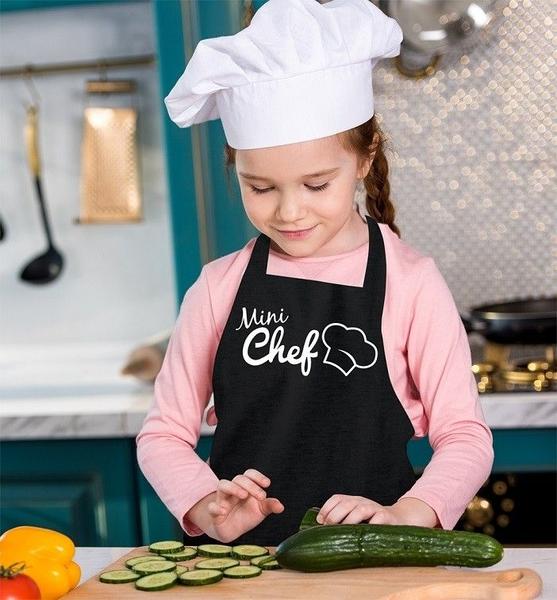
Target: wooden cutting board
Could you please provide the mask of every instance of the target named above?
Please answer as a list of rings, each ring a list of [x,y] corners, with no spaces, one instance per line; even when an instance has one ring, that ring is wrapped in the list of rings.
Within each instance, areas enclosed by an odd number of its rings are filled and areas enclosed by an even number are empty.
[[[473,570],[451,567],[392,567],[388,568],[359,568],[322,573],[304,573],[286,569],[264,570],[259,576],[242,580],[225,578],[215,584],[196,587],[177,585],[172,588],[157,592],[151,592],[147,598],[157,595],[167,598],[197,598],[223,600],[274,600],[363,600],[498,600],[522,600],[535,598],[541,593],[542,581],[534,570],[524,568],[496,571]],[[134,583],[118,584],[106,584],[99,581],[97,574],[64,597],[72,600],[117,598],[121,600],[136,600],[145,596],[146,592],[135,589]],[[148,548],[144,546],[133,550],[102,570],[125,569],[125,561],[134,556],[148,554]],[[191,568],[204,557],[197,557],[188,561],[177,563]],[[272,555],[276,547],[268,547]],[[249,564],[248,560],[239,564]]]

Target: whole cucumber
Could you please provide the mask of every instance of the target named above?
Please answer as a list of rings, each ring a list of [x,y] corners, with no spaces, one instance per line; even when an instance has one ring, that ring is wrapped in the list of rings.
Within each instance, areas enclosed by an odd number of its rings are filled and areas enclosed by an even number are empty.
[[[433,566],[446,565],[472,567],[487,567],[500,561],[503,556],[503,547],[496,539],[484,534],[405,525],[378,525],[362,523],[358,524],[320,525],[300,530],[280,543],[276,549],[275,558],[281,567],[307,572],[321,572],[361,567],[398,566]]]

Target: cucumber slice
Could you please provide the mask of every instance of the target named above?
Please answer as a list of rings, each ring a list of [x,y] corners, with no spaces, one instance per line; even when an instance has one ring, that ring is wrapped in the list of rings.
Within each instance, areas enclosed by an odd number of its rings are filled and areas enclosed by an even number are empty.
[[[300,530],[316,526],[321,526],[316,520],[317,515],[319,514],[320,508],[318,507],[312,507],[306,511],[299,526],[299,530]]]
[[[131,568],[132,566],[141,562],[150,561],[158,561],[165,560],[165,558],[161,556],[157,555],[146,555],[142,556],[139,556],[128,559],[125,564],[127,568]]]
[[[178,576],[179,576],[184,573],[189,571],[188,567],[181,565],[177,565],[176,568],[176,572]]]
[[[141,577],[135,582],[135,587],[140,590],[147,591],[159,591],[167,589],[175,585],[178,579],[176,572],[165,572],[163,573],[157,573]]]
[[[247,578],[254,577],[260,575],[262,571],[259,567],[253,565],[247,566],[241,565],[228,568],[223,571],[223,576],[231,578]]]
[[[178,581],[181,585],[195,586],[211,584],[220,581],[223,577],[222,571],[210,569],[200,569],[189,571],[179,576]]]
[[[230,556],[232,549],[232,547],[228,545],[214,544],[204,544],[198,546],[197,550],[199,556],[215,557],[219,557]]]
[[[127,569],[121,569],[117,570],[113,570],[104,572],[100,574],[99,578],[100,582],[112,584],[127,583],[134,581],[140,578],[140,575],[131,571]]]
[[[173,561],[144,561],[132,566],[132,570],[137,573],[141,575],[147,575],[155,573],[168,572],[176,570],[176,565]]]
[[[195,564],[195,569],[210,569],[223,570],[232,567],[240,565],[240,561],[232,558],[226,557],[224,558],[218,558],[206,559],[199,561]]]
[[[264,570],[269,570],[281,568],[276,559],[271,556],[267,555],[268,556],[262,556],[256,557],[250,560],[250,564],[257,566]],[[262,564],[263,560],[267,561]]]
[[[185,546],[181,542],[173,541],[161,541],[152,543],[149,547],[149,551],[159,554],[180,552],[184,550]]]
[[[264,547],[256,545],[246,545],[237,545],[232,547],[231,556],[235,558],[241,559],[248,560],[255,557],[269,554],[268,549]]]
[[[186,561],[191,559],[197,556],[197,549],[190,547],[185,547],[183,551],[169,554],[166,553],[158,555],[167,559],[178,562],[181,561]]]

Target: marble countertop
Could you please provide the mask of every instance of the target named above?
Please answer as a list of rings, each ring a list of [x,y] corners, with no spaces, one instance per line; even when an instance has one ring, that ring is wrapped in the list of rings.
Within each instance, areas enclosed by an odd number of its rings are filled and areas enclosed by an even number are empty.
[[[537,597],[541,600],[555,600],[557,596],[557,548],[522,548],[506,547],[503,559],[497,564],[481,570],[485,571],[494,570],[498,571],[520,567],[533,569],[539,574],[543,582],[543,593]],[[102,571],[109,565],[134,548],[96,547],[77,547],[74,560],[80,565],[82,571],[81,584]]]
[[[153,401],[153,386],[133,378],[120,375],[119,371],[135,344],[131,343],[114,344],[37,347],[21,346],[0,348],[0,372],[10,374],[0,384],[0,440],[135,437],[141,428],[144,419]],[[491,429],[518,428],[557,427],[557,391],[482,394],[480,398],[486,420]],[[212,397],[202,417],[201,436],[212,436],[216,428],[205,423],[205,416],[213,403]]]

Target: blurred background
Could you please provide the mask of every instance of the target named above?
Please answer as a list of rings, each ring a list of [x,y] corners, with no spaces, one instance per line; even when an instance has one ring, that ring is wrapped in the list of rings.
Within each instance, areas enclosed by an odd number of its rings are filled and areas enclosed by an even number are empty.
[[[224,134],[219,120],[181,130],[168,119],[163,102],[201,38],[234,34],[247,24],[264,0],[2,0],[0,7],[0,348],[1,530],[27,523],[66,532],[80,546],[134,546],[180,535],[180,527],[159,500],[136,466],[134,438],[153,399],[153,386],[182,297],[206,262],[238,249],[257,234],[245,216],[233,172],[229,183],[224,166]],[[486,419],[494,432],[496,458],[493,474],[471,504],[457,527],[488,533],[509,544],[550,544],[556,542],[555,519],[557,396],[555,314],[557,287],[557,251],[555,187],[556,5],[552,0],[373,0],[377,6],[398,20],[405,34],[400,58],[384,60],[374,69],[374,94],[379,122],[388,139],[391,191],[403,240],[435,260],[451,290],[469,336],[474,371]],[[418,472],[432,455],[426,439],[412,441],[408,452]],[[197,452],[207,458],[214,428],[204,422]]]

